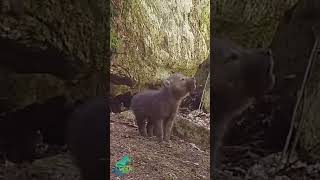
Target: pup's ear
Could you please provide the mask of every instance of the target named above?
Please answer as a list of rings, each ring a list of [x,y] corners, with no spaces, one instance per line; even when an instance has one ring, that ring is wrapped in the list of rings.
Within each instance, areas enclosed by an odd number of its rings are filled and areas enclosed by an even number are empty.
[[[168,79],[164,79],[166,80],[163,80],[163,83],[165,87],[170,87],[170,81]]]

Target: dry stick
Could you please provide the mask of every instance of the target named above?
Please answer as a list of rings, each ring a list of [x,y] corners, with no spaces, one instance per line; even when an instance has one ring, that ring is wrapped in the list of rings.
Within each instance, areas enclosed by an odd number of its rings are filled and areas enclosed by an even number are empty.
[[[278,170],[277,173],[277,174],[281,173],[280,174],[284,172],[293,165],[297,163],[300,160],[298,159],[297,159],[292,162],[290,160],[291,155],[293,154],[293,150],[295,149],[290,149],[292,150],[287,156],[288,158],[287,158],[285,163],[283,167]],[[304,103],[302,103],[301,107],[302,113],[304,108]],[[303,120],[300,120],[298,127],[298,128],[302,128],[300,126]],[[300,119],[301,117],[301,113],[300,116],[295,118],[295,119],[298,118]],[[304,95],[303,93],[302,97]],[[294,136],[297,137],[297,136],[298,135]],[[289,159],[289,162],[288,160]]]
[[[315,43],[313,47],[313,49],[311,55],[309,59],[308,65],[305,73],[301,88],[301,90],[298,96],[297,101],[295,105],[293,115],[291,120],[290,129],[287,137],[285,147],[284,145],[284,150],[283,150],[281,159],[284,160],[286,160],[285,163],[287,163],[287,156],[286,153],[288,149],[289,143],[291,139],[293,131],[294,123],[295,120],[297,115],[297,111],[301,101],[302,97],[303,96],[306,84],[307,78],[309,74],[314,57],[314,56],[317,46],[319,39],[317,38]]]
[[[210,71],[207,76],[207,77],[204,88],[202,92],[202,94],[200,104],[198,109],[200,112],[200,109],[202,109],[203,100],[205,91],[208,81],[208,80],[210,76]]]
[[[291,155],[292,155],[295,148],[297,144],[297,143],[302,131],[302,126],[306,120],[306,118],[301,117],[303,118],[300,122],[298,126],[297,133],[297,134],[294,140],[293,144],[291,148],[291,152],[289,154],[289,159]],[[312,59],[310,59],[311,63],[310,68],[306,70],[310,71],[308,73],[308,77],[310,77],[311,73],[312,64],[313,64],[315,57],[316,52],[318,48],[317,49],[319,42],[319,37],[317,37],[316,40],[314,47],[314,48],[311,55]]]

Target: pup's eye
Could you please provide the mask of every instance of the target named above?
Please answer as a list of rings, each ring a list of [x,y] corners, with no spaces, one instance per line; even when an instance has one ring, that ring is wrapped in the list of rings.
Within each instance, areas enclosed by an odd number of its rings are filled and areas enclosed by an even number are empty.
[[[186,80],[184,79],[186,78],[181,78],[182,81]]]

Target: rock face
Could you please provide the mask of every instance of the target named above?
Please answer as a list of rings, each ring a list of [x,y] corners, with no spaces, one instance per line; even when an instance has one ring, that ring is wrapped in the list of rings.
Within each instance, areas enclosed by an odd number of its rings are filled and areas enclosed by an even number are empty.
[[[10,133],[0,137],[6,140],[11,138],[18,139],[22,136],[32,136],[36,130],[45,127],[61,129],[64,119],[77,101],[82,100],[87,97],[106,94],[107,76],[107,70],[106,66],[109,34],[107,26],[109,22],[108,15],[108,0],[84,1],[48,1],[44,2],[28,1],[13,1],[9,0],[1,2],[0,9],[0,82],[0,126],[7,129]],[[58,114],[63,116],[56,119],[51,117]],[[35,112],[41,112],[43,107],[48,114]],[[10,144],[9,149],[20,145]],[[2,141],[1,145],[7,145],[11,143]],[[52,104],[52,99],[61,99]],[[32,142],[34,138],[29,139],[25,137],[28,141]],[[26,158],[19,158],[16,160],[23,160]]]
[[[131,1],[112,1],[111,47],[118,52],[114,54],[111,67],[111,93],[114,96],[130,91],[138,91],[142,88],[152,86],[161,80],[167,77],[173,72],[178,72],[183,73],[188,76],[193,76],[199,66],[208,56],[209,42],[209,4],[209,0],[198,1],[186,0],[172,1],[174,0],[165,1],[157,0],[153,1],[141,0],[135,0]]]
[[[285,11],[291,8],[299,0],[256,0],[248,1],[226,0],[221,0],[216,2],[217,6],[216,14],[213,17],[215,23],[215,27],[213,28],[214,34],[218,37],[224,35],[241,45],[243,47],[251,48],[254,47],[260,47],[265,48],[269,46],[272,40],[280,19],[284,15]]]
[[[107,44],[106,39],[106,24],[107,2],[103,0],[98,0],[88,4],[78,2],[60,3],[55,1],[42,3],[32,2],[32,5],[25,2],[24,6],[25,12],[19,16],[14,16],[10,13],[4,10],[0,15],[0,46],[2,50],[0,63],[2,83],[0,91],[3,103],[12,105],[10,109],[22,108],[35,102],[44,102],[47,98],[63,95],[67,96],[72,99],[81,96],[96,94],[96,90],[102,83],[104,86],[106,81],[98,78],[105,78],[105,70]]]
[[[175,123],[175,125],[173,131],[174,135],[175,135],[181,138],[190,142],[195,143],[204,147],[209,147],[210,145],[210,129],[206,128],[206,127],[195,124],[194,122],[182,117],[183,116],[177,116],[177,120]]]

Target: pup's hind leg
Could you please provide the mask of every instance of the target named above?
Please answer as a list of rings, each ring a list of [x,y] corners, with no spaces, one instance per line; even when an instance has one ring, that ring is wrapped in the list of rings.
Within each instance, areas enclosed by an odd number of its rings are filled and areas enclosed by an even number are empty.
[[[148,121],[147,124],[147,132],[149,137],[152,137],[154,133],[153,134],[154,129],[152,121]]]
[[[158,138],[158,139],[161,143],[163,140],[163,120],[161,119],[155,119],[157,120],[153,120],[153,124],[155,129],[154,128],[155,134]]]
[[[146,118],[145,116],[137,115],[136,116],[136,121],[138,128],[140,134],[145,137],[147,136],[146,125]]]

